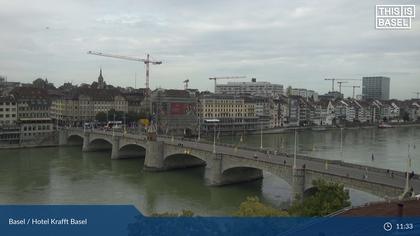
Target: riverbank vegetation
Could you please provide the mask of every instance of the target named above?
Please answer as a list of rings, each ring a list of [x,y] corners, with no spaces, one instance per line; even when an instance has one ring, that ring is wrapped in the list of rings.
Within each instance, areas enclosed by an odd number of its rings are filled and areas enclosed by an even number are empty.
[[[350,206],[350,201],[349,192],[344,189],[344,185],[337,183],[328,182],[323,180],[313,180],[313,187],[314,191],[312,195],[306,197],[302,200],[296,200],[288,210],[282,210],[263,204],[258,197],[247,197],[246,200],[241,203],[238,210],[233,213],[233,216],[238,217],[288,217],[286,216],[302,217],[325,216],[335,212],[345,207]],[[155,213],[150,216],[155,217],[191,217],[195,215],[192,211],[184,210],[179,213],[171,213],[167,212],[163,213]]]

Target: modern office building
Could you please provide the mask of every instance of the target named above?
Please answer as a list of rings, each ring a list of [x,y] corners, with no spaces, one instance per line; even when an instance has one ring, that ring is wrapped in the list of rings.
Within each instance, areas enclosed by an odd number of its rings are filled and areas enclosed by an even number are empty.
[[[389,77],[379,76],[375,76],[371,77],[363,77],[363,84],[362,95],[364,100],[374,99],[381,100],[389,100],[390,90],[390,79]]]
[[[251,82],[229,82],[226,84],[216,84],[215,94],[223,94],[234,95],[247,94],[255,96],[270,97],[277,97],[283,94],[283,85],[277,84],[272,84],[269,82],[257,82],[254,77]]]

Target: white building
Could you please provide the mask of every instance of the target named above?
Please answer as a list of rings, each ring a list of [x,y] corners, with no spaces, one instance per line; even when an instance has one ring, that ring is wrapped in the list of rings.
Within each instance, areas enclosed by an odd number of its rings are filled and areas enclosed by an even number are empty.
[[[227,94],[234,95],[245,94],[249,94],[254,96],[271,97],[277,97],[283,94],[283,85],[277,84],[272,84],[269,82],[257,82],[254,77],[251,82],[229,82],[226,84],[216,84],[215,94]]]
[[[295,96],[299,96],[304,98],[307,99],[313,99],[313,101],[318,101],[318,93],[312,90],[308,90],[303,88],[292,88],[290,92],[291,92],[291,95]]]

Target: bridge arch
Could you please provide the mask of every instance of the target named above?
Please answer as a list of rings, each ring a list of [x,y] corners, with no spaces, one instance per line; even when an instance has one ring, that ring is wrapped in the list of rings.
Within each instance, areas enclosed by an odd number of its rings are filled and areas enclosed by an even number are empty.
[[[238,162],[226,161],[223,162],[222,175],[228,175],[238,171],[239,170],[250,171],[250,168],[251,169],[262,172],[267,172],[285,181],[288,185],[292,186],[293,182],[292,174],[292,170],[290,166],[283,166],[277,167],[279,166],[273,167],[272,165],[268,165],[263,162],[253,162],[249,161],[239,160]]]
[[[136,158],[140,157],[144,158],[146,154],[146,147],[137,143],[126,143],[122,145],[120,145],[118,153],[119,153],[119,158]]]
[[[88,150],[91,151],[97,151],[112,150],[112,142],[110,139],[101,137],[95,137],[97,138],[90,139],[88,145]]]
[[[187,152],[180,153],[172,153],[166,156],[165,155],[164,162],[163,162],[166,169],[186,168],[190,167],[205,166],[206,162],[205,158],[201,158],[197,155],[194,155]]]
[[[68,145],[81,145],[79,146],[83,145],[84,137],[78,134],[69,134],[66,139]]]

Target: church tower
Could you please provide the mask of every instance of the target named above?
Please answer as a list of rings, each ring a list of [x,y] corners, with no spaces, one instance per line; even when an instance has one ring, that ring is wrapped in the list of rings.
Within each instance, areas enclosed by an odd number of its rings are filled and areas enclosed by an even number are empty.
[[[106,84],[105,84],[102,74],[102,69],[100,69],[100,74],[98,78],[98,88],[100,89],[104,89]]]

